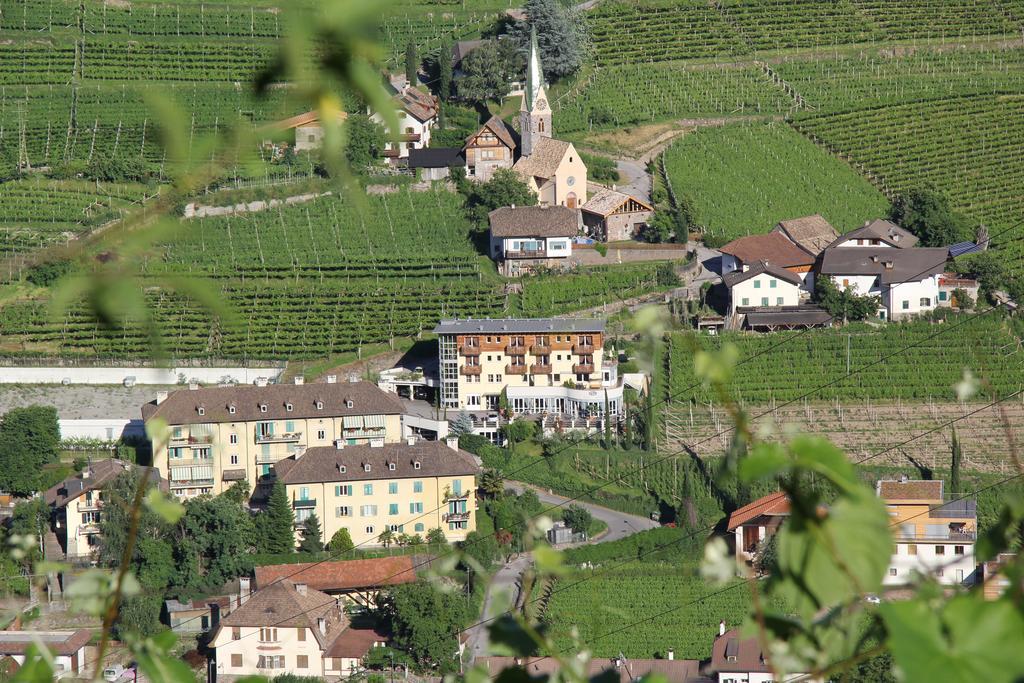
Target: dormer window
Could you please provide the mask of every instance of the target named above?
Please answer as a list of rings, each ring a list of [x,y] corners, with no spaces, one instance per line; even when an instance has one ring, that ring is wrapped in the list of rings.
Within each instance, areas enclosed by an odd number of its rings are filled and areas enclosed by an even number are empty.
[[[371,470],[371,466],[369,463],[365,463],[364,462],[363,467],[364,472],[370,472]]]
[[[339,473],[344,474],[347,472],[347,466],[342,464],[338,466],[339,472]]]
[[[315,404],[317,410],[321,410],[325,407],[323,402],[318,400]]]
[[[198,415],[202,416],[205,415],[205,409],[202,405],[197,408]]]
[[[267,413],[269,407],[265,404],[260,404],[260,412],[263,413]]]
[[[346,407],[350,409],[354,407],[354,404],[352,400],[346,400]]]
[[[229,414],[233,414],[232,415],[236,413],[236,408],[234,405],[230,405],[229,404],[228,409]]]
[[[389,471],[395,471],[396,469],[396,464],[394,463],[388,463],[388,467]]]
[[[414,468],[415,470],[419,470],[421,467],[421,463],[418,461],[414,461]]]
[[[285,404],[286,410],[288,412],[292,412],[293,408],[293,404],[289,402]]]

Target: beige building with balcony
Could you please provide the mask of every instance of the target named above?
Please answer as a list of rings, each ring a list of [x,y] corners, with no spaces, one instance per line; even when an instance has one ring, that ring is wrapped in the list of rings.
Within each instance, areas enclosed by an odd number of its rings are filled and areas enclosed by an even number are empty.
[[[541,415],[545,428],[602,428],[606,403],[612,416],[621,415],[624,383],[618,375],[616,362],[605,354],[605,321],[598,319],[570,318],[545,319],[490,319],[442,320],[434,330],[439,338],[439,371],[441,386],[441,404],[445,409],[481,413],[497,410],[500,398],[504,393],[512,415]]]
[[[325,544],[340,528],[347,528],[355,545],[377,545],[380,534],[388,528],[392,533],[425,536],[432,528],[442,528],[449,542],[461,541],[476,528],[476,476],[479,470],[471,455],[458,449],[456,439],[450,442],[422,441],[350,446],[340,441],[334,446],[309,448],[275,464],[275,475],[284,485],[295,516],[297,542],[301,537],[305,521],[314,511],[319,520]]]
[[[355,674],[368,650],[386,644],[386,637],[372,629],[354,628],[334,597],[287,579],[281,579],[253,593],[244,603],[222,619],[211,641],[218,676],[235,676],[258,675],[272,677],[282,674],[323,678],[338,678]]]
[[[171,493],[184,498],[205,494],[218,494],[237,481],[247,480],[252,486],[254,497],[262,497],[269,489],[273,464],[303,449],[331,445],[340,440],[349,445],[396,442],[400,440],[402,406],[398,400],[370,383],[358,381],[328,383],[251,386],[192,387],[163,396],[143,407],[143,417],[148,426],[162,419],[168,428],[167,438],[153,442],[153,464],[168,481]]]
[[[130,463],[115,459],[92,461],[79,473],[55,485],[43,493],[43,498],[51,510],[51,526],[66,560],[91,560],[100,542],[100,523],[104,502],[102,489],[122,474],[131,470],[134,466]],[[139,468],[145,472],[156,475],[151,468]]]

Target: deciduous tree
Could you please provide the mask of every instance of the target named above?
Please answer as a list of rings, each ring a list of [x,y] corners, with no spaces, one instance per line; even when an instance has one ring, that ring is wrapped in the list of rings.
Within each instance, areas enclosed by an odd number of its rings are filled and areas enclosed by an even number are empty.
[[[335,555],[348,553],[355,548],[348,529],[343,527],[336,531],[332,537],[329,544],[330,549]]]
[[[573,533],[585,533],[593,519],[592,514],[585,508],[577,504],[571,504],[563,511],[563,520],[568,527],[572,529]]]
[[[914,189],[897,197],[892,206],[890,213],[891,219],[905,229],[913,233],[920,239],[923,246],[932,247],[941,247],[972,239],[973,231],[966,219],[952,210],[945,195],[932,190],[922,189]]]
[[[45,464],[57,461],[60,436],[56,409],[48,406],[29,406],[10,409],[0,420],[0,489],[25,497],[40,489],[40,472]]]

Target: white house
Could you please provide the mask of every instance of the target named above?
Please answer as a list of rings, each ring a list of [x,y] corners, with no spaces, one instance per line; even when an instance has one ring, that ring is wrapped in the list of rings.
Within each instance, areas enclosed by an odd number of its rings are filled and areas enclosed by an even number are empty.
[[[882,319],[895,319],[932,310],[939,305],[939,282],[946,265],[948,251],[944,248],[929,248],[897,249],[887,246],[852,248],[829,248],[823,254],[819,275],[830,277],[839,289],[849,289],[856,294],[878,296],[880,300],[878,317]]]
[[[870,222],[866,222],[862,227],[839,236],[828,248],[841,247],[871,247],[894,248],[912,248],[919,242],[917,237],[890,221],[878,219]]]
[[[722,254],[721,271],[724,276],[736,271],[744,271],[756,265],[766,262],[778,268],[787,270],[799,276],[803,287],[807,291],[813,291],[813,276],[812,269],[816,258],[792,241],[782,232],[772,232],[766,234],[746,236],[729,242],[720,249]]]
[[[739,307],[773,307],[796,306],[800,303],[802,281],[800,275],[765,262],[746,267],[743,271],[735,270],[725,275],[723,280],[730,294],[729,314],[735,316]]]
[[[34,645],[46,648],[53,657],[54,673],[57,678],[72,676],[76,678],[89,678],[92,674],[87,674],[85,649],[93,637],[89,630],[82,629],[75,631],[0,631],[0,659],[9,657],[20,666],[24,665],[29,647]]]
[[[758,499],[732,512],[727,523],[727,531],[733,535],[733,545],[737,562],[748,566],[752,564],[757,552],[759,544],[774,535],[790,513],[790,501],[784,492],[779,491]]]
[[[778,681],[799,681],[803,683],[819,683],[823,680],[819,677],[810,677],[805,673],[788,673],[780,679],[776,677],[766,653],[762,651],[757,637],[742,637],[737,629],[724,631],[724,621],[722,631],[713,643],[711,659],[702,673],[717,683],[774,683]]]
[[[384,156],[390,159],[407,159],[411,150],[429,147],[431,132],[436,123],[439,106],[434,97],[411,86],[405,86],[390,100],[395,108],[398,120],[397,142],[389,139],[386,145]],[[371,119],[381,125],[386,125],[385,118],[377,112],[372,112]]]
[[[578,210],[560,206],[532,206],[528,207],[501,207],[489,213],[490,237],[490,254],[499,264],[499,268],[504,275],[512,277],[527,273],[539,267],[556,268],[568,266],[572,250],[572,238],[580,232],[580,214]]]
[[[883,582],[887,586],[905,585],[917,575],[930,576],[943,585],[971,585],[977,580],[974,548],[977,532],[976,500],[959,497],[948,499],[944,493],[942,480],[910,480],[904,477],[898,480],[883,480],[876,483],[876,494],[884,500],[894,528],[895,550]]]

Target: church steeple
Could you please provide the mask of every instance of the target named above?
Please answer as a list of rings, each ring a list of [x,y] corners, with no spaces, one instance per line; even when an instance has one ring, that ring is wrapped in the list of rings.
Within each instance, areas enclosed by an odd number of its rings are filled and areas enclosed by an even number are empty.
[[[551,115],[543,80],[543,74],[535,28],[531,28],[530,51],[526,72],[526,81],[520,111],[520,129],[522,145],[521,156],[530,156],[539,137],[551,137]]]

